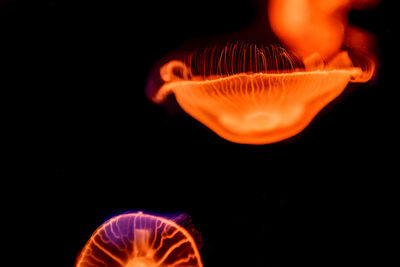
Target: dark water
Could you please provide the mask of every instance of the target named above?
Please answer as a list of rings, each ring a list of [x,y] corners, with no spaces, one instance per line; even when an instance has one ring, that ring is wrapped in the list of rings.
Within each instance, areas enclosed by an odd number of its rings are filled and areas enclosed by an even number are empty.
[[[48,111],[55,136],[55,176],[44,183],[47,198],[41,202],[52,223],[63,235],[52,234],[58,245],[64,247],[56,252],[60,266],[72,266],[76,256],[97,226],[114,215],[129,210],[162,213],[186,213],[191,216],[196,228],[203,234],[204,246],[201,251],[205,266],[292,266],[296,264],[315,266],[337,265],[346,262],[356,263],[379,262],[377,246],[387,213],[385,208],[390,199],[390,180],[396,176],[389,170],[397,158],[394,133],[395,110],[391,103],[395,97],[391,61],[395,34],[390,7],[385,3],[376,10],[351,12],[350,20],[376,34],[381,46],[381,72],[375,83],[349,86],[341,97],[323,110],[303,133],[286,141],[266,146],[252,146],[233,144],[222,139],[185,113],[170,99],[166,108],[152,104],[145,96],[144,89],[153,64],[186,41],[231,34],[248,26],[256,15],[256,1],[184,1],[123,1],[47,1],[43,4],[29,2],[9,1],[1,7],[2,28],[7,46],[29,63],[30,69],[52,95],[48,100],[54,107]]]

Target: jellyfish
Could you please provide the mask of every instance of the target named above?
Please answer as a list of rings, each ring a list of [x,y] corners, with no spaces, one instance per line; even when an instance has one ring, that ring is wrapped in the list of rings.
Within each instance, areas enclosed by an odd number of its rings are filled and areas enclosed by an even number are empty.
[[[347,14],[352,5],[363,1],[350,1],[284,0],[282,1],[270,1],[269,15],[272,28],[285,47],[278,45],[262,45],[244,42],[232,42],[219,47],[218,45],[199,49],[187,55],[170,60],[158,68],[158,76],[151,76],[147,88],[147,94],[152,101],[159,104],[165,101],[169,95],[174,95],[177,102],[184,111],[226,140],[237,143],[257,145],[275,143],[292,137],[304,130],[321,110],[340,95],[350,82],[368,82],[375,74],[375,62],[368,48],[369,40],[363,32],[354,27],[347,27]]]
[[[199,251],[194,238],[189,231],[175,222],[175,221],[152,215],[137,212],[135,213],[123,214],[110,219],[98,228],[84,247],[77,259],[76,267],[203,267]]]
[[[172,60],[161,67],[159,73],[163,84],[149,96],[156,103],[162,103],[170,94],[174,94],[177,101],[183,110],[223,138],[236,143],[249,144],[267,144],[277,142],[292,137],[304,129],[322,108],[339,96],[349,82],[361,82],[369,79],[370,73],[366,73],[361,67],[355,67],[346,51],[340,52],[327,63],[317,52],[304,59],[297,58],[282,47],[276,46],[262,46],[255,44],[231,43],[220,49],[214,48],[205,49],[200,55],[194,54],[183,60]]]

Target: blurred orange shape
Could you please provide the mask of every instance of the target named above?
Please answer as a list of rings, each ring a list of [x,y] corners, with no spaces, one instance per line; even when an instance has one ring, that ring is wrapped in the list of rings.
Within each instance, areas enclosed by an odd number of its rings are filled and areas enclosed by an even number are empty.
[[[343,43],[353,32],[348,32],[348,14],[351,9],[361,9],[370,8],[378,4],[380,0],[269,0],[268,12],[269,20],[272,29],[281,41],[297,54],[304,58],[317,53],[327,60],[334,56],[342,50]],[[361,39],[360,32],[357,34],[358,44],[366,42],[368,45],[371,40]]]

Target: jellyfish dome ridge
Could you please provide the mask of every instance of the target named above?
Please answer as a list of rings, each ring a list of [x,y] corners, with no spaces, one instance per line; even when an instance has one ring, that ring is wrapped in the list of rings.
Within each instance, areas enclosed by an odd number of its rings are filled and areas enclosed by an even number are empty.
[[[184,267],[203,267],[200,255],[195,240],[187,230],[173,221],[160,217],[139,212],[120,215],[113,218],[101,225],[93,234],[78,257],[75,267]]]

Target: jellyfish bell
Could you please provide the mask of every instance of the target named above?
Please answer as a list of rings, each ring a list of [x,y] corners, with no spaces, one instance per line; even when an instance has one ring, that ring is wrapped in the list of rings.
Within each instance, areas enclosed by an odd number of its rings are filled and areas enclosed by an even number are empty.
[[[170,94],[174,94],[178,103],[186,112],[223,138],[233,142],[247,144],[265,144],[277,142],[291,137],[297,134],[305,128],[321,109],[334,99],[339,96],[349,82],[361,82],[364,75],[362,68],[353,66],[351,59],[345,51],[340,52],[327,63],[317,52],[311,55],[298,64],[295,57],[282,48],[278,47],[268,49],[255,45],[247,45],[229,44],[219,52],[212,50],[203,54],[200,59],[193,57],[183,61],[173,60],[163,65],[159,70],[159,74],[164,83],[151,98],[155,103],[162,103]]]
[[[188,230],[174,221],[166,219],[162,217],[145,214],[139,212],[120,215],[113,218],[103,224],[96,230],[79,255],[75,267],[184,267],[203,267],[199,252],[194,238]]]

